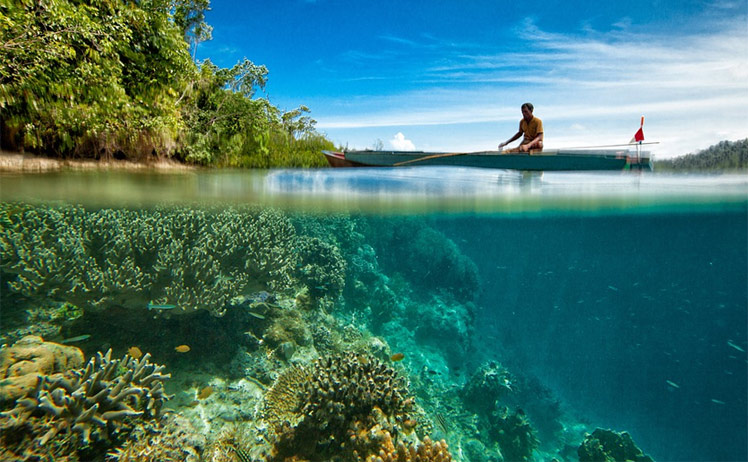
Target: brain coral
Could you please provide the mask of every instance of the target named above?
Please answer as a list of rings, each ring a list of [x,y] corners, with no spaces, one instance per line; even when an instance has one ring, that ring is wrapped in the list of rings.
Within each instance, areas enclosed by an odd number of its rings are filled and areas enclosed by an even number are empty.
[[[319,359],[307,370],[302,373],[294,372],[292,380],[282,375],[282,385],[274,385],[266,396],[266,416],[281,408],[284,418],[271,422],[277,437],[272,460],[302,459],[319,461],[344,460],[364,460],[370,455],[376,455],[386,441],[385,434],[398,435],[410,432],[416,423],[408,416],[414,405],[414,400],[408,396],[407,383],[394,369],[374,358],[364,355],[348,354]]]
[[[220,314],[229,299],[249,287],[281,289],[292,286],[292,273],[296,265],[296,233],[289,219],[279,211],[269,209],[229,208],[216,209],[162,208],[134,210],[120,209],[105,209],[90,211],[78,206],[37,206],[1,203],[0,211],[0,271],[10,290],[31,299],[65,301],[87,309],[115,304],[128,307],[145,308],[149,302],[176,305],[172,313],[204,309]]]
[[[50,375],[64,372],[70,369],[81,367],[85,361],[82,351],[76,347],[49,342],[44,342],[42,338],[37,336],[26,336],[11,347],[0,350],[0,379],[2,383],[0,387],[0,404],[24,397],[36,387],[39,375]]]

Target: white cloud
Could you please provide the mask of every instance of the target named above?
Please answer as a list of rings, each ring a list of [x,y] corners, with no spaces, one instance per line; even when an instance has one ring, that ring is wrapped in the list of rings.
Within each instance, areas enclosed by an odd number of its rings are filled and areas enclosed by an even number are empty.
[[[348,105],[338,105],[335,112],[317,117],[319,127],[333,136],[353,141],[356,130],[367,130],[366,139],[371,138],[371,131],[387,127],[415,132],[437,150],[495,149],[492,139],[504,140],[515,132],[522,102],[533,101],[537,116],[544,120],[548,148],[584,145],[593,139],[599,144],[627,142],[638,127],[639,116],[646,115],[646,141],[661,141],[653,150],[662,159],[708,147],[724,139],[739,139],[748,136],[748,37],[743,19],[724,24],[708,33],[703,30],[676,37],[653,35],[617,30],[608,33],[588,32],[586,36],[545,32],[529,21],[520,29],[527,45],[522,53],[485,50],[457,50],[448,58],[418,67],[425,72],[408,77],[421,89],[412,91],[360,98]],[[459,129],[458,137],[449,138],[445,135],[447,125]],[[389,142],[394,146],[407,141],[401,133]]]
[[[398,132],[389,142],[393,149],[400,151],[414,151],[415,147],[414,143],[410,140],[406,139],[403,133]]]

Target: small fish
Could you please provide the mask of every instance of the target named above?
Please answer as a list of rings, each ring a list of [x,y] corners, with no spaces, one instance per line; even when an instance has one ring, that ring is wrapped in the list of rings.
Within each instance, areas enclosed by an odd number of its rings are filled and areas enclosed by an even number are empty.
[[[716,404],[723,405],[727,404],[725,402],[717,399],[711,399],[711,403],[712,402]]]
[[[681,387],[678,384],[669,380],[666,380],[666,383],[670,386],[674,388],[678,389]]]
[[[90,338],[92,336],[89,334],[84,334],[82,335],[81,335],[65,339],[60,342],[63,344],[74,343],[82,341],[84,341]]]
[[[611,285],[608,285],[607,288],[613,291],[617,292],[620,290],[616,287]]]
[[[745,350],[731,341],[732,340],[727,340],[727,345],[732,348],[733,348],[738,351],[743,352],[745,352]]]
[[[132,346],[127,350],[127,354],[129,355],[136,360],[141,358],[143,355],[142,351],[136,346]]]
[[[252,462],[252,459],[253,460],[248,452],[233,445],[229,444],[228,445],[229,449],[231,449],[235,454],[239,462]]]
[[[248,314],[258,319],[264,320],[265,318],[266,320],[265,316],[261,315],[261,314],[249,311],[248,310]]]
[[[154,304],[150,302],[147,305],[148,310],[171,310],[177,307],[175,306],[177,305],[169,304]]]
[[[395,353],[390,357],[391,361],[396,362],[403,360],[405,356],[404,353]]]
[[[197,396],[198,400],[203,400],[207,398],[212,395],[214,391],[212,387],[211,386],[207,386],[200,390],[200,391]]]
[[[448,435],[449,433],[449,429],[448,424],[444,415],[440,413],[436,413],[434,421],[444,434],[444,435]]]
[[[187,345],[183,345],[185,344],[175,347],[175,351],[176,351],[180,353],[186,353],[190,351],[190,347]]]

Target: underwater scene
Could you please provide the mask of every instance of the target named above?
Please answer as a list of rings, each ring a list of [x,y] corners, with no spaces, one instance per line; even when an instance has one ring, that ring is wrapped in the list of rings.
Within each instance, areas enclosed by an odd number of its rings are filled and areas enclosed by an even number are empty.
[[[346,171],[288,171],[178,174],[172,175],[77,173],[0,177],[0,461],[384,461],[388,462],[615,461],[735,461],[748,459],[748,180],[740,176],[673,176],[642,173],[526,175],[472,169],[406,168]]]

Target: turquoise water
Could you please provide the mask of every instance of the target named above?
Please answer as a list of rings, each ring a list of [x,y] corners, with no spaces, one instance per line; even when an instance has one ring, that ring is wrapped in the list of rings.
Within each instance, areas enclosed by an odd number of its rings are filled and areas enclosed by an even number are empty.
[[[599,427],[629,432],[640,449],[657,460],[746,460],[748,456],[748,181],[744,175],[672,175],[628,172],[605,174],[549,173],[528,175],[477,169],[416,168],[166,174],[65,173],[1,177],[1,202],[31,204],[32,209],[62,204],[75,205],[81,214],[97,214],[106,222],[110,209],[159,214],[175,222],[194,216],[184,210],[235,210],[240,216],[250,204],[253,211],[272,209],[293,225],[296,235],[321,240],[307,261],[314,262],[317,255],[341,255],[346,276],[334,284],[325,279],[335,267],[328,259],[314,267],[317,273],[290,270],[291,285],[285,288],[257,269],[237,296],[266,291],[291,300],[301,286],[320,297],[320,309],[332,315],[340,324],[384,339],[390,353],[404,352],[405,360],[391,364],[410,380],[410,390],[433,421],[438,413],[450,421],[448,428],[434,431],[435,438],[446,438],[455,460],[494,461],[513,453],[496,434],[495,422],[500,408],[524,412],[538,441],[529,460],[578,460],[576,450],[585,434]],[[154,358],[182,376],[193,374],[237,379],[226,367],[240,355],[256,352],[249,344],[237,354],[234,349],[241,335],[228,326],[209,327],[226,333],[209,341],[206,329],[220,318],[202,317],[178,323],[164,314],[162,329],[192,333],[183,341],[167,333],[154,338],[113,334],[123,324],[134,322],[131,314],[152,301],[170,308],[177,296],[161,287],[158,301],[124,287],[118,295],[102,295],[108,308],[83,308],[95,313],[47,331],[53,340],[84,334],[92,337],[79,345],[87,356],[108,346],[123,351],[132,344],[147,345]],[[32,323],[23,313],[39,304],[73,300],[57,293],[46,302],[5,285],[15,276],[4,261],[1,335],[9,345]],[[265,352],[285,355],[274,367],[307,361],[308,345],[296,340]],[[506,382],[497,388],[480,388],[479,376],[492,366]],[[208,282],[233,287],[238,269]],[[177,343],[189,343],[197,360],[172,352]],[[220,297],[222,306],[196,306],[199,313],[235,305]],[[470,402],[470,389],[483,389],[483,403]],[[231,240],[232,235],[217,233],[214,241]],[[212,353],[199,353],[201,338]],[[203,284],[197,272],[190,284]],[[76,295],[75,302],[83,307],[88,302]],[[106,265],[125,266],[124,258]],[[323,345],[311,342],[322,357]],[[107,319],[100,314],[126,312]]]

